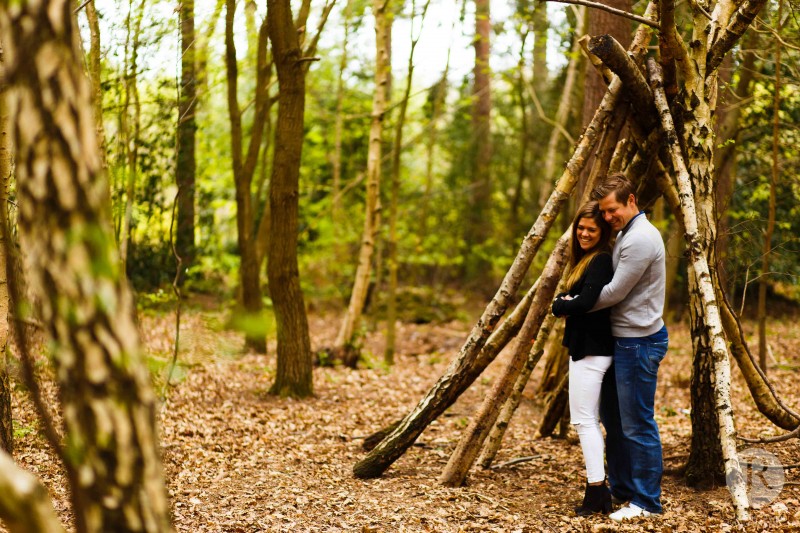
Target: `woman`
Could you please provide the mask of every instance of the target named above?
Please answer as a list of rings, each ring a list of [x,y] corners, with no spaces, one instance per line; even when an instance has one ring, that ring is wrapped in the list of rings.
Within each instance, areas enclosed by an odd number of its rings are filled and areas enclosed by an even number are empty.
[[[602,216],[597,202],[591,201],[580,208],[573,219],[570,249],[570,273],[566,281],[567,292],[557,295],[552,308],[555,316],[566,316],[563,344],[569,351],[569,396],[571,420],[579,436],[586,468],[587,481],[583,503],[574,509],[577,515],[586,516],[599,512],[606,514],[611,511],[611,496],[605,482],[603,437],[598,422],[601,384],[605,373],[611,365],[614,346],[610,322],[610,308],[590,313],[603,287],[613,278],[613,267],[609,247],[611,229]]]

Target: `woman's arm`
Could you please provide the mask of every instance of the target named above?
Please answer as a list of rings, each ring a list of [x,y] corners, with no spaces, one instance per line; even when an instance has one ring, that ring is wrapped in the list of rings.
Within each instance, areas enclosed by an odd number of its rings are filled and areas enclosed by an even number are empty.
[[[568,300],[561,298],[557,298],[553,304],[553,314],[559,316],[583,314],[589,312],[594,306],[603,288],[613,278],[613,267],[610,255],[603,253],[595,257],[588,266],[586,272],[586,278],[580,293]]]

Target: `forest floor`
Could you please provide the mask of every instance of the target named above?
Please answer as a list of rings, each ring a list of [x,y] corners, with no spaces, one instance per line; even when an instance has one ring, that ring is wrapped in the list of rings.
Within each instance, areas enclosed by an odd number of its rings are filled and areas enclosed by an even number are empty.
[[[242,335],[224,329],[224,313],[210,304],[185,310],[181,332],[180,364],[159,411],[166,475],[176,529],[181,532],[338,531],[384,532],[405,531],[466,532],[617,531],[800,531],[800,442],[796,439],[778,444],[758,445],[786,465],[784,487],[773,499],[752,512],[752,520],[744,526],[736,524],[726,486],[703,491],[688,488],[675,472],[686,459],[690,444],[689,394],[691,342],[686,323],[670,323],[670,349],[660,371],[656,407],[668,472],[663,481],[664,514],[619,526],[604,516],[577,519],[571,509],[581,499],[584,473],[581,451],[573,430],[564,438],[535,438],[543,406],[537,392],[541,368],[534,373],[495,463],[502,463],[518,457],[533,456],[533,460],[493,470],[473,470],[464,488],[444,488],[436,482],[461,433],[507,359],[507,349],[445,415],[429,426],[416,442],[381,478],[366,481],[353,478],[352,466],[365,455],[361,448],[363,437],[406,414],[440,376],[461,345],[472,325],[471,321],[399,326],[397,362],[389,371],[379,363],[384,349],[381,330],[366,334],[364,349],[371,363],[357,370],[340,367],[319,367],[314,370],[315,397],[301,401],[273,397],[268,394],[275,370],[274,342],[265,356],[241,352]],[[42,478],[54,497],[57,512],[69,520],[66,480],[40,434],[27,394],[17,386],[13,405],[17,438],[15,460]],[[777,389],[788,405],[800,406],[797,378],[800,365],[800,332],[796,315],[770,320],[768,330],[776,363],[768,370]],[[174,338],[174,317],[168,312],[143,312],[139,319],[159,392],[164,391],[164,372]],[[757,412],[737,368],[733,369],[733,388],[736,422],[741,436],[768,436],[779,432]],[[330,346],[339,324],[338,316],[315,313],[310,318],[313,346]],[[744,324],[748,336],[754,333],[753,323]]]

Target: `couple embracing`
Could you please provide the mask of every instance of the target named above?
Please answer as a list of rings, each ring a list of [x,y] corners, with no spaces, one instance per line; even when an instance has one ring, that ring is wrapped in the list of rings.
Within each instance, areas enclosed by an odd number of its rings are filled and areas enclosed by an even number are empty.
[[[553,304],[553,314],[566,317],[563,343],[569,351],[569,399],[571,421],[578,433],[586,467],[587,481],[583,503],[574,510],[580,516],[611,512],[613,503],[629,503],[609,516],[618,521],[661,513],[662,448],[658,428],[654,418],[654,404],[658,367],[667,350],[668,334],[662,318],[665,295],[665,249],[660,233],[638,208],[633,185],[622,173],[611,175],[591,193],[592,200],[579,209],[573,220],[570,249],[571,271],[566,283],[567,292],[558,295]],[[598,423],[598,414],[606,430],[605,453],[608,468],[606,485],[603,436]],[[612,249],[610,245],[612,233],[617,233]]]

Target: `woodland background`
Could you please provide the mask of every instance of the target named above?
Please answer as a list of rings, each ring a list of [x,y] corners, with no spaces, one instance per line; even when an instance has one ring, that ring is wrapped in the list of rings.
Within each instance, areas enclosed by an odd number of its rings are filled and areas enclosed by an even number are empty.
[[[352,479],[362,439],[403,415],[442,373],[512,263],[518,244],[543,207],[607,86],[581,50],[580,36],[610,33],[627,46],[637,23],[593,8],[523,1],[297,2],[282,28],[269,27],[268,6],[254,2],[86,2],[72,6],[79,27],[103,163],[108,179],[108,211],[121,270],[133,290],[145,361],[156,394],[167,483],[175,527],[184,531],[326,530],[568,530],[607,527],[602,518],[579,522],[568,517],[581,485],[580,453],[566,423],[541,431],[563,377],[563,353],[551,345],[529,384],[498,461],[533,455],[527,463],[474,473],[467,489],[442,489],[434,481],[470,416],[498,373],[504,354],[385,477],[369,482]],[[800,300],[800,186],[797,3],[768,1],[749,30],[720,67],[714,164],[716,169],[717,271],[728,298],[739,312],[760,364],[787,405],[798,405],[795,387],[800,345],[794,325]],[[690,453],[692,344],[682,230],[661,200],[649,212],[668,247],[668,324],[675,333],[660,384],[657,404],[671,476],[665,482],[668,527],[691,532],[700,522],[715,528],[791,529],[798,526],[796,477],[797,439],[763,445],[789,466],[785,491],[744,526],[733,523],[726,489],[714,478],[694,482],[710,492],[686,488],[681,467]],[[68,467],[62,470],[35,413],[17,339],[8,356],[10,432],[15,461],[38,474],[54,497],[56,514],[75,522]],[[733,373],[737,426],[748,436],[775,436],[779,431],[760,417],[739,374]],[[57,404],[58,376],[47,364],[46,335],[31,317],[35,370],[49,405]],[[300,40],[302,72],[284,84],[280,29]],[[557,240],[550,234],[526,279],[532,284]],[[279,103],[303,97],[304,118],[279,116]],[[17,237],[17,187],[9,180],[10,241]],[[566,230],[586,176],[555,225]],[[676,5],[676,26],[689,31],[689,3]],[[643,13],[645,5],[609,2],[627,12]],[[294,183],[280,172],[295,164]]]

